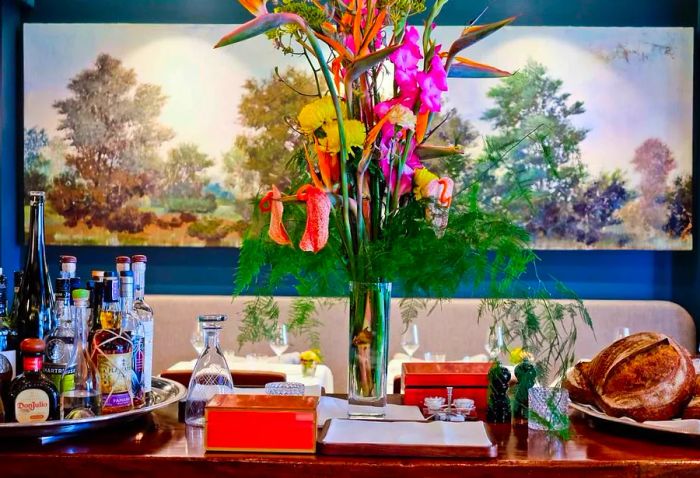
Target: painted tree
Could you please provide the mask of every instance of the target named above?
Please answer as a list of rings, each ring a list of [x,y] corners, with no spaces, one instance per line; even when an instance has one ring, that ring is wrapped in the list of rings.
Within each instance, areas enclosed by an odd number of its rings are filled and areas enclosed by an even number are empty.
[[[279,75],[273,73],[269,78],[260,80],[249,79],[245,82],[238,111],[241,124],[252,131],[235,137],[235,147],[245,156],[244,167],[252,171],[257,171],[263,184],[275,184],[284,189],[289,183],[286,165],[294,150],[301,145],[299,136],[290,125],[300,111],[310,100],[310,96],[316,96],[319,90],[313,76],[290,67]]]
[[[572,122],[574,117],[585,112],[583,102],[572,100],[570,94],[562,91],[563,81],[550,77],[544,65],[531,61],[517,74],[505,79],[489,90],[488,95],[496,105],[484,113],[481,118],[490,122],[497,133],[487,138],[494,150],[514,149],[501,164],[495,165],[492,179],[494,186],[488,192],[492,201],[503,201],[515,192],[530,189],[529,205],[519,207],[516,212],[530,232],[548,236],[562,237],[567,231],[566,223],[571,213],[570,204],[586,175],[585,167],[580,163],[580,144],[588,134],[586,129],[576,127]],[[533,141],[520,141],[528,135]]]
[[[665,198],[667,191],[667,184],[670,172],[676,168],[676,163],[672,153],[666,144],[656,138],[650,138],[637,148],[632,162],[641,176],[639,190],[640,194],[639,201],[639,210],[641,218],[648,227],[659,230],[666,224],[668,216],[668,210],[665,203]]]
[[[197,146],[191,143],[184,143],[169,151],[167,160],[164,166],[164,173],[162,193],[166,207],[171,212],[209,213],[215,210],[217,205],[215,196],[211,193],[205,193],[205,187],[209,184],[210,180],[203,171],[215,164],[205,153],[200,152]]]
[[[46,131],[42,128],[33,127],[29,129],[24,128],[24,199],[25,204],[28,204],[29,191],[46,191],[48,184],[50,163],[43,151],[49,144],[49,139]]]
[[[669,210],[668,220],[664,226],[664,230],[673,237],[684,239],[688,238],[692,232],[693,200],[692,186],[693,184],[691,175],[681,176],[675,178],[672,189],[668,192],[666,197]]]
[[[604,227],[621,224],[621,219],[617,217],[615,213],[620,210],[629,199],[631,195],[628,189],[627,183],[621,171],[617,170],[611,173],[603,173],[591,183],[584,186],[574,200],[572,207],[573,212],[566,224],[570,227],[566,237],[574,237],[576,241],[591,245],[601,240]]]
[[[48,199],[67,225],[74,226],[81,220],[89,227],[102,226],[111,231],[138,232],[154,219],[152,214],[140,212],[131,202],[153,191],[156,184],[155,168],[159,162],[158,151],[162,143],[174,137],[172,131],[159,123],[158,119],[166,99],[158,86],[138,83],[135,71],[123,66],[120,60],[104,53],[97,57],[94,67],[83,70],[70,80],[68,86],[71,96],[53,104],[60,116],[59,129],[70,146],[70,151],[66,157],[66,170],[54,178]]]
[[[255,198],[259,191],[261,185],[259,172],[245,167],[246,155],[235,146],[234,146],[223,155],[223,162],[225,174],[224,185],[233,195],[236,211],[244,220],[250,220],[254,209],[251,205],[251,201]]]

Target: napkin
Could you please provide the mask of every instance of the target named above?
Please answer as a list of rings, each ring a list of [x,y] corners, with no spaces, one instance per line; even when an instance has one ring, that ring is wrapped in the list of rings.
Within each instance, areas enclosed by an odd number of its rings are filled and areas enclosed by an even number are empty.
[[[333,419],[329,427],[323,442],[330,444],[351,444],[356,443],[380,445],[446,446],[479,447],[491,447],[492,443],[488,436],[483,422],[467,422],[463,423],[441,422],[388,422]]]
[[[317,407],[317,421],[318,427],[324,426],[327,421],[331,419],[343,418],[344,419],[348,417],[348,401],[343,399],[333,398],[335,397],[322,396]],[[420,421],[426,421],[418,407],[414,406],[403,406],[389,404],[386,408],[386,415],[383,420]]]

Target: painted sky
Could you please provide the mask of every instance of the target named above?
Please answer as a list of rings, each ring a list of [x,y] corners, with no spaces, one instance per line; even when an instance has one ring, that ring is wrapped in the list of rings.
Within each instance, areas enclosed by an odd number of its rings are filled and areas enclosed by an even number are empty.
[[[544,64],[553,77],[564,80],[563,90],[584,103],[587,111],[575,119],[575,125],[591,129],[581,147],[583,158],[593,173],[617,168],[628,169],[636,147],[649,137],[658,137],[670,146],[679,164],[678,172],[690,173],[692,161],[692,29],[663,28],[508,27],[466,51],[472,59],[515,72],[532,59]],[[276,51],[265,38],[252,39],[240,45],[214,50],[211,46],[232,27],[219,25],[79,24],[26,24],[25,29],[25,126],[45,127],[51,136],[57,136],[58,117],[52,103],[69,95],[66,86],[70,78],[93,64],[98,54],[107,53],[122,60],[124,65],[135,70],[139,82],[160,85],[169,98],[162,112],[161,122],[176,131],[176,138],[163,147],[164,152],[181,142],[193,142],[217,161],[230,147],[241,127],[236,113],[243,82],[250,76],[268,77],[275,65],[283,67],[297,61]],[[488,134],[490,127],[478,119],[492,104],[485,94],[496,80],[452,80],[448,105],[457,107],[463,116],[473,121],[482,134]],[[437,37],[446,45],[459,35],[459,27],[439,27]],[[636,176],[630,171],[628,176],[636,183]]]

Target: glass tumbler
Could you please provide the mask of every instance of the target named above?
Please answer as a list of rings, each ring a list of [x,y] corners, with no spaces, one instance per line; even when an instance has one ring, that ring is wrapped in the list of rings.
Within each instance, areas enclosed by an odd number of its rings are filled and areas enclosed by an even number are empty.
[[[220,333],[223,322],[228,319],[226,315],[216,314],[218,315],[202,315],[197,318],[202,330],[204,348],[195,365],[189,385],[185,413],[185,421],[187,425],[201,427],[205,425],[205,407],[208,401],[216,394],[234,394],[232,378],[227,363],[220,347]]]

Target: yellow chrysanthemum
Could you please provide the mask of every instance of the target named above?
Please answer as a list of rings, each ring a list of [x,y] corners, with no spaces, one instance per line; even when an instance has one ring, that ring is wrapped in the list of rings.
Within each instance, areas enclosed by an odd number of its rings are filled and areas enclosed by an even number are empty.
[[[327,124],[337,121],[336,111],[331,96],[326,96],[304,106],[298,116],[298,120],[301,130],[306,134],[312,134],[319,128]],[[345,104],[341,102],[341,110],[344,118],[347,114]]]
[[[300,360],[309,361],[313,361],[317,363],[318,363],[322,362],[318,354],[313,350],[309,350],[302,352],[300,355]]]
[[[357,120],[346,120],[344,124],[346,140],[348,148],[357,147],[363,147],[366,136],[366,131],[363,123]],[[326,137],[319,140],[320,145],[327,151],[332,153],[336,153],[340,151],[340,141],[338,123],[334,121],[323,126]]]
[[[517,347],[510,352],[510,360],[511,364],[516,365],[520,363],[525,359],[532,360],[532,355],[528,352],[524,351],[521,347]]]
[[[414,193],[417,200],[419,200],[427,196],[426,189],[429,184],[433,181],[439,179],[438,176],[431,172],[426,168],[420,168],[415,171],[414,176]]]

